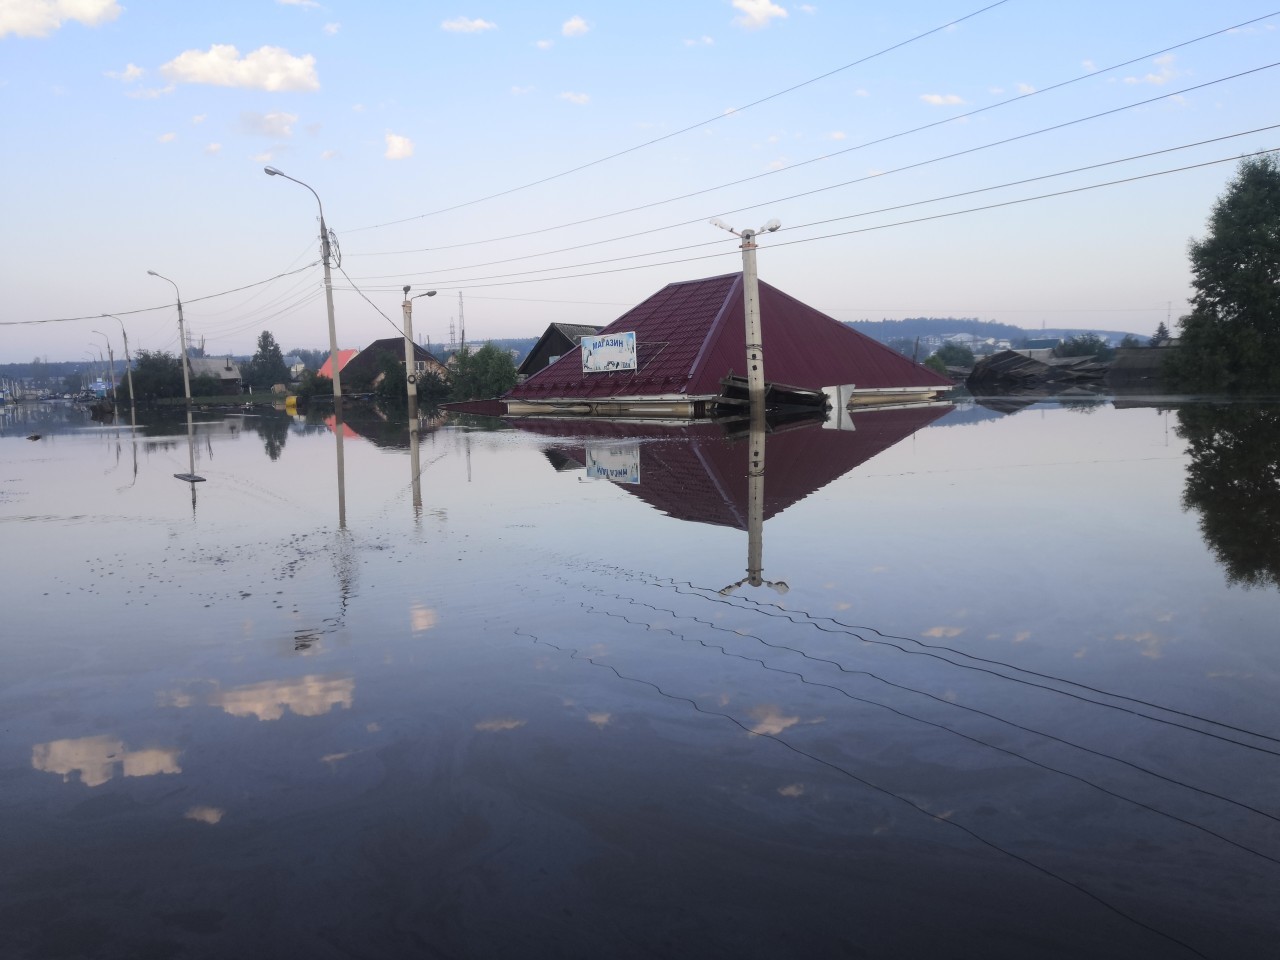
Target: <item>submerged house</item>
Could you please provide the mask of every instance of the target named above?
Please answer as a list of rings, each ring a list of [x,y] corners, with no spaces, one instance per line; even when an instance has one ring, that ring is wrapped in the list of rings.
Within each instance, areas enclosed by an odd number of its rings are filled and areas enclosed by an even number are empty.
[[[229,355],[224,358],[188,358],[189,375],[192,379],[203,376],[213,377],[219,384],[219,395],[236,395],[242,392],[242,375],[238,365]]]
[[[403,367],[405,363],[405,339],[401,337],[390,337],[374,341],[350,358],[340,370],[345,391],[349,385],[352,390],[377,387],[384,377],[384,361],[389,360]],[[419,377],[429,372],[447,380],[449,376],[448,368],[423,347],[415,343],[413,347],[415,363],[414,373]]]
[[[581,348],[572,349],[503,396],[509,416],[549,414],[622,417],[703,418],[741,401],[742,390],[729,379],[746,377],[743,279],[741,272],[668,285],[601,330],[600,335],[635,333],[635,368],[584,372]],[[812,392],[839,385],[851,405],[927,399],[953,386],[949,380],[762,281],[759,290],[765,380],[769,384]]]
[[[602,328],[598,325],[551,323],[516,370],[521,381],[551,364],[565,354],[578,348],[584,336],[593,336],[599,333]]]

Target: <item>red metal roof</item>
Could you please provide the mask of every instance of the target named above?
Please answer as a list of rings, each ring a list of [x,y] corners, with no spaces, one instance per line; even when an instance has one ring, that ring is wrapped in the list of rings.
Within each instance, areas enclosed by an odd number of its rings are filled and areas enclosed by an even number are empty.
[[[652,425],[603,420],[559,420],[552,418],[526,418],[513,421],[521,430],[564,438],[550,445],[583,464],[587,461],[586,446],[595,443],[639,441],[639,484],[617,484],[665,514],[682,520],[747,529],[748,516],[748,436],[727,437],[721,425],[704,422],[685,425]],[[851,414],[854,430],[829,430],[814,424],[788,427],[766,436],[764,519],[771,518],[954,409],[949,405],[870,410]]]
[[[337,352],[339,363],[338,369],[340,373],[347,365],[360,351],[356,349],[340,350]],[[332,354],[326,360],[318,372],[317,376],[322,376],[332,379]]]
[[[603,329],[600,333],[636,332],[638,370],[583,374],[579,350],[572,350],[506,394],[509,399],[590,398],[669,395],[710,396],[720,393],[719,380],[732,372],[745,376],[745,331],[741,273],[668,285]],[[858,389],[906,387],[950,387],[952,382],[763,282],[759,283],[765,375],[768,381],[813,389],[853,383]]]

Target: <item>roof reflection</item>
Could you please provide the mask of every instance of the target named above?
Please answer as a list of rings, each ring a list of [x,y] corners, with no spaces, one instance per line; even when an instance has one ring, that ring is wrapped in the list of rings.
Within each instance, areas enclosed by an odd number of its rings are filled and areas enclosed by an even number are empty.
[[[592,466],[593,476],[603,476],[659,511],[680,520],[749,529],[748,432],[714,423],[669,424],[524,418],[513,422],[524,431],[563,438],[550,443],[544,452],[557,472]],[[846,417],[847,429],[824,429],[820,420],[794,423],[771,429],[767,436],[768,460],[762,519],[769,519],[950,412],[950,404],[859,411]]]

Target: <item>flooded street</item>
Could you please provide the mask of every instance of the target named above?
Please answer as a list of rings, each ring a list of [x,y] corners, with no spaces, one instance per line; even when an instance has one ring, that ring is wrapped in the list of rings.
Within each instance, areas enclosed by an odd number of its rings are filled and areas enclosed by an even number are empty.
[[[0,587],[6,600],[0,648],[0,956],[117,957],[1273,957],[1280,898],[1280,488],[1280,406],[1164,401],[936,405],[856,413],[841,424],[780,426],[764,438],[764,467],[751,476],[747,427],[447,419],[426,421],[413,451],[406,424],[351,410],[343,425],[267,411],[197,414],[189,443],[186,420],[100,426],[69,404],[4,410],[0,440]]]

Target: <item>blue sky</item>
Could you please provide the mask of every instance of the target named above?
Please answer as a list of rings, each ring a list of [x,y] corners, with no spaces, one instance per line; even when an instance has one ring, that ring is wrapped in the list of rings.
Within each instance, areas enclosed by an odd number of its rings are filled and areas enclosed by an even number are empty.
[[[735,238],[706,223],[715,215],[740,228],[779,218],[784,228],[761,243],[760,278],[841,320],[937,315],[1148,333],[1189,296],[1186,248],[1232,174],[1233,162],[979,212],[963,210],[1280,147],[1280,128],[1012,187],[1003,185],[1279,124],[1280,2],[1008,2],[923,0],[909,4],[708,0],[553,4],[540,2],[388,3],[234,0],[216,4],[102,0],[0,1],[4,305],[0,312],[0,361],[81,359],[106,331],[120,352],[116,321],[64,319],[121,314],[133,349],[177,349],[173,288],[146,271],[170,276],[181,288],[189,331],[212,352],[249,353],[265,328],[285,347],[328,347],[314,198],[301,186],[262,174],[269,163],[315,188],[344,256],[334,280],[339,345],[354,348],[396,331],[374,306],[398,322],[401,286],[441,293],[415,302],[415,332],[443,342],[463,292],[468,339],[536,335],[551,321],[605,324],[667,283],[739,270]],[[1253,24],[1186,45],[1188,41],[1248,21]]]

